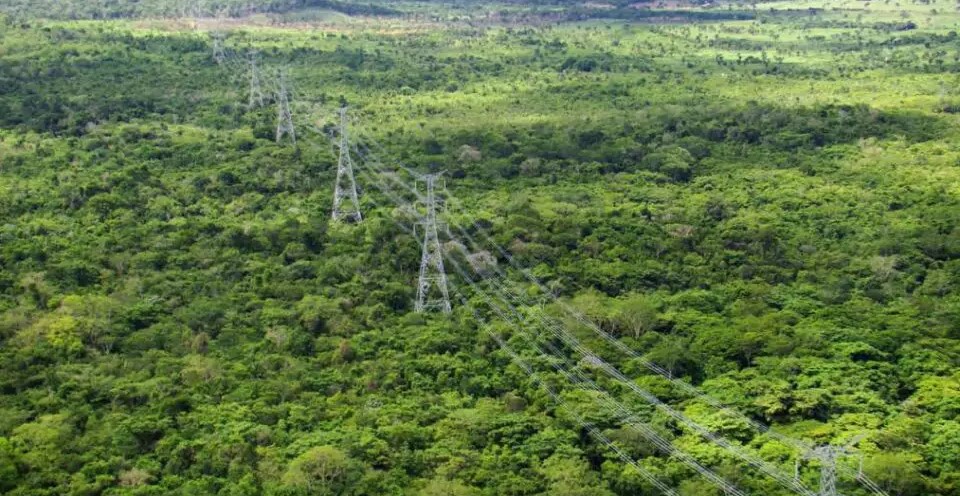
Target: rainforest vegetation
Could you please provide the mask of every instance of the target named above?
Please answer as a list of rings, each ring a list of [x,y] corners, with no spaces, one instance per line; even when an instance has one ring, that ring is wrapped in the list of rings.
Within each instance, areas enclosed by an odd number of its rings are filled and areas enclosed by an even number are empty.
[[[671,382],[682,380],[775,432],[815,445],[849,446],[837,465],[867,474],[887,495],[960,495],[960,12],[954,0],[601,3],[557,2],[246,1],[192,6],[178,1],[0,0],[0,493],[14,495],[661,495],[626,457],[684,496],[724,494],[676,455],[665,454],[599,401],[597,393],[568,380],[519,330],[505,324],[455,267],[459,242],[505,274],[521,314],[552,316],[641,388],[715,433],[817,491],[823,461],[813,460]],[[417,218],[378,186],[379,168],[400,171],[400,165],[422,172],[445,171],[447,201],[441,215],[452,231],[494,241],[485,250],[444,235],[453,312],[413,312],[422,249],[411,230]],[[750,495],[778,496],[794,493],[655,407],[545,335],[537,339],[570,355],[568,365],[597,383],[671,444]],[[337,162],[335,130],[339,105],[348,104],[363,221],[355,224],[330,221]],[[298,141],[277,140],[277,69],[285,68]],[[259,58],[266,102],[249,106],[249,53]],[[571,307],[637,355],[626,355],[564,311]],[[841,471],[838,490],[848,496],[875,494]],[[537,371],[539,381],[494,339],[502,339]],[[216,63],[217,32],[227,60]]]

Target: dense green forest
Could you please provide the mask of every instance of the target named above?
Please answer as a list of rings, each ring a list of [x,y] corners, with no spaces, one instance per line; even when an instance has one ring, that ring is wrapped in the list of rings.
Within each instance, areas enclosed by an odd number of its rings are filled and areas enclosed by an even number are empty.
[[[839,491],[848,496],[876,495],[848,475],[860,469],[888,495],[960,495],[960,13],[954,0],[864,2],[823,0],[693,5],[705,2],[613,3],[222,2],[201,5],[207,12],[176,1],[0,1],[0,311],[0,493],[14,495],[662,495],[637,466],[684,496],[725,494],[678,455],[666,453],[600,401],[604,394],[567,379],[558,364],[590,379],[678,450],[749,495],[794,494],[734,453],[749,452],[816,493],[823,464],[673,383],[678,378],[777,433],[815,445],[851,446],[840,460]],[[446,244],[453,313],[413,312],[422,248],[409,230],[418,219],[383,188],[385,177],[414,183],[398,164],[421,172],[446,170]],[[331,139],[340,103],[349,103],[363,222],[352,224],[329,220],[337,162]],[[587,347],[679,413],[735,445],[724,449],[643,399],[537,325],[537,315],[561,324]],[[298,141],[277,140],[276,69],[286,67]],[[510,326],[483,297],[499,273],[525,326]],[[266,102],[250,107],[247,53],[259,56]],[[473,288],[457,267],[477,262],[457,248],[484,256],[489,282]],[[222,32],[225,61],[217,64],[211,32]],[[572,306],[603,333],[565,312]],[[623,354],[604,334],[636,353]]]

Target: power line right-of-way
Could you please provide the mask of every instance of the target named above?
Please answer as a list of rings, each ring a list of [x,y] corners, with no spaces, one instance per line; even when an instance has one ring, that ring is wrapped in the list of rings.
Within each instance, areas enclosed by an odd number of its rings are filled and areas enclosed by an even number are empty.
[[[522,336],[538,354],[549,358],[556,372],[576,387],[595,393],[598,404],[609,410],[615,410],[622,425],[636,430],[662,451],[675,457],[729,495],[741,496],[743,492],[711,471],[689,455],[677,449],[638,419],[637,415],[621,403],[577,366],[569,366],[565,352],[549,341],[541,345],[527,327],[544,330],[580,357],[580,362],[605,375],[670,418],[776,481],[787,490],[806,496],[834,496],[836,488],[822,485],[818,494],[808,489],[796,478],[786,475],[781,469],[763,460],[742,447],[705,428],[642,388],[589,348],[561,321],[537,309],[526,319],[518,309],[530,304],[507,286],[508,274],[495,264],[491,270],[496,276],[477,281],[454,259],[450,259],[451,265],[473,293],[484,301],[487,307]],[[429,186],[425,195],[395,175],[387,172],[368,145],[363,151],[354,142],[353,147],[367,170],[355,170],[400,208],[415,213],[425,231],[423,240],[417,239],[423,251],[415,310],[439,309],[447,313],[451,310],[439,234],[441,222],[436,217],[435,175],[422,176]],[[479,226],[474,222],[472,228],[505,260],[530,283],[538,287],[549,301],[616,349],[667,380],[682,391],[720,411],[746,421],[752,428],[799,451],[799,457],[814,458],[829,464],[822,472],[838,471],[854,478],[875,494],[886,495],[878,485],[863,474],[836,462],[836,455],[827,459],[817,454],[824,449],[776,432],[768,426],[725,405],[688,383],[675,377],[599,327],[571,306],[557,297]],[[232,72],[246,70],[248,75],[248,109],[264,105],[262,83],[275,86],[277,113],[276,142],[288,136],[293,144],[297,143],[295,116],[292,111],[286,71],[281,70],[275,83],[261,80],[261,70],[252,51],[245,62],[233,51],[226,48],[224,34],[214,33],[211,59]],[[362,220],[351,155],[351,147],[346,128],[346,108],[340,108],[340,125],[339,162],[334,195],[333,220]],[[456,225],[461,239],[444,229],[455,248],[468,258],[471,254],[466,247],[482,251],[484,246],[464,228]],[[419,202],[427,207],[424,214],[418,214],[416,208],[387,185],[388,180],[413,192],[414,203]],[[581,424],[598,441],[617,452],[616,445],[594,435],[595,427]],[[459,289],[451,288],[478,317],[482,318]],[[646,477],[648,481],[666,494],[675,494],[669,489]],[[494,335],[503,350],[513,358],[516,354]],[[395,164],[416,179],[416,172],[402,164]],[[382,145],[371,139],[367,140],[383,151]],[[431,291],[438,296],[432,299],[425,296]],[[343,207],[344,200],[350,204],[349,212]],[[485,282],[490,288],[485,290],[479,285]],[[331,138],[317,130],[326,140]]]
[[[520,265],[505,249],[490,238],[475,222],[472,226],[482,234],[493,248],[530,282],[534,284],[546,295],[550,295],[551,302],[561,307],[567,314],[622,352],[664,378],[683,391],[690,394],[722,412],[744,421],[759,432],[765,434],[799,451],[803,457],[813,458],[821,460],[823,472],[837,471],[859,482],[873,493],[882,496],[886,496],[886,492],[860,470],[856,470],[842,464],[837,464],[836,458],[826,459],[815,455],[820,448],[800,440],[778,433],[769,426],[753,419],[725,405],[686,382],[674,377],[665,369],[647,359],[599,327],[565,302],[553,296],[545,284]],[[766,466],[763,471],[786,487],[790,487],[799,494],[806,494],[810,491],[793,478],[786,476],[782,471],[754,457],[752,464],[758,467]],[[475,246],[483,247],[467,232],[458,226],[459,232]],[[412,174],[412,170],[398,163],[393,162],[405,172]],[[495,267],[493,270],[506,280],[506,274]],[[819,494],[831,494],[831,490],[822,488]],[[554,320],[554,326],[562,326],[562,323]],[[399,181],[395,175],[388,175],[395,181]],[[379,164],[383,161],[375,160],[374,164]],[[636,384],[629,381],[635,388]]]

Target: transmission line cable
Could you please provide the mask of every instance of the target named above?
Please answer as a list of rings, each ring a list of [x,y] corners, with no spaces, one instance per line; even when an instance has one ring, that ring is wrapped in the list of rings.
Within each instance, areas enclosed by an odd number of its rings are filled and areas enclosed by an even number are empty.
[[[709,431],[670,407],[626,377],[610,364],[600,360],[598,356],[575,340],[557,321],[550,321],[541,313],[538,317],[543,325],[553,329],[557,336],[582,353],[587,354],[597,360],[601,370],[629,388],[634,392],[678,421],[692,429],[706,439],[731,452],[741,459],[774,479],[784,487],[802,495],[811,496],[815,494],[801,484],[797,479],[786,474],[774,466],[748,452],[744,449]],[[625,347],[635,357],[645,361],[640,355],[594,325],[588,325],[606,340]],[[694,389],[699,396],[706,396],[682,380],[678,381],[667,371],[647,361],[651,365],[656,367],[655,371],[667,379]],[[856,472],[853,477],[874,491],[875,485],[860,472]],[[739,414],[721,404],[721,409],[726,413],[733,413],[738,417],[748,419],[743,414]],[[513,258],[497,244],[497,249],[515,265]],[[474,245],[480,246],[465,230],[458,228],[463,235],[469,236]],[[812,449],[807,445],[801,444],[799,448],[804,454]],[[507,278],[497,267],[493,268],[502,277]],[[541,285],[547,295],[551,292]],[[414,173],[400,164],[409,173]],[[502,292],[500,297],[508,298]],[[779,436],[785,439],[791,439],[784,436]],[[505,294],[513,294],[504,290]],[[796,447],[793,443],[786,443]],[[399,183],[398,179],[392,178]]]

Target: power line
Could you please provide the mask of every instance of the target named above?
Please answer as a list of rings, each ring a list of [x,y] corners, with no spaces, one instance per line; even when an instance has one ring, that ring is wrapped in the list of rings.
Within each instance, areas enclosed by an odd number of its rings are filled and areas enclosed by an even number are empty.
[[[836,472],[838,459],[850,453],[850,447],[860,441],[863,436],[858,436],[843,446],[825,445],[819,446],[804,454],[804,459],[817,459],[820,463],[820,470],[819,491],[817,496],[838,496],[837,487],[837,476]],[[861,456],[859,472],[862,475],[862,458]],[[799,470],[799,462],[796,470]]]
[[[255,51],[251,51],[249,55],[249,71],[250,75],[249,80],[248,105],[247,106],[249,110],[263,106],[264,102],[264,95],[261,86],[261,78],[259,69],[257,65],[257,56]]]
[[[437,209],[440,202],[436,194],[436,183],[443,173],[422,175],[420,179],[425,183],[426,192],[423,202],[424,215],[418,224],[423,228],[423,243],[415,306],[416,312],[423,312],[429,310],[439,310],[446,313],[451,311],[446,275],[444,267],[443,256],[439,240],[437,213]]]
[[[512,361],[526,372],[528,377],[541,387],[553,400],[559,408],[566,409],[574,418],[580,427],[584,429],[597,441],[612,451],[623,461],[636,470],[646,480],[664,494],[670,496],[678,496],[675,491],[656,476],[640,465],[594,426],[586,421],[571,408],[569,408],[559,394],[544,381],[540,377],[506,342],[495,333],[490,331],[484,320],[475,309],[470,306],[464,295],[454,288],[454,290],[464,304],[464,307],[469,309],[484,330],[510,357]],[[397,203],[403,203],[403,199],[398,199],[392,192],[384,189],[383,183],[368,173],[361,170],[360,173],[369,177],[378,189]],[[394,219],[390,219],[403,230],[416,236],[413,232]],[[376,201],[370,200],[372,202],[376,205]]]
[[[709,440],[732,452],[752,465],[778,480],[785,487],[801,494],[813,496],[814,494],[801,485],[798,480],[785,477],[776,468],[749,454],[741,451],[738,447],[731,445],[725,440],[712,434],[683,416],[674,410],[672,417],[697,431]],[[577,348],[584,356],[584,360],[600,367],[619,382],[626,385],[656,406],[662,407],[666,406],[653,396],[644,391],[614,368],[594,355],[589,350],[585,351],[577,341],[571,342],[561,333],[557,335],[558,327],[553,327],[554,335],[569,345]],[[612,405],[620,411],[620,418],[624,424],[640,432],[646,436],[656,436],[652,431],[644,431],[642,426],[638,426],[632,419],[632,414],[619,403],[614,400],[604,391],[579,371],[575,372],[579,379],[563,369],[558,369],[567,379],[575,383],[586,384],[594,391],[599,394],[607,406]],[[822,475],[822,480],[833,481],[834,492],[821,492],[825,496],[835,496],[835,477],[830,478],[835,462],[828,466],[829,470]],[[735,487],[723,485],[727,481],[712,479],[711,480],[729,494],[742,494]],[[476,289],[472,279],[455,260],[451,260],[458,272],[463,277]],[[651,442],[671,454],[672,448],[668,443],[664,445],[664,441],[648,438]],[[488,306],[496,310],[505,321],[510,321],[492,302],[486,293],[482,293],[486,299]],[[554,357],[564,360],[560,351],[549,342],[544,345],[550,349]],[[536,342],[528,337],[529,335],[520,328],[523,335],[527,337],[540,353],[546,355]],[[501,288],[495,291],[505,301],[507,292]],[[374,178],[378,188],[384,191],[382,181]],[[539,318],[541,323],[549,327],[550,323],[541,316]],[[384,171],[375,165],[370,166],[382,175]],[[461,245],[456,245],[466,256],[470,256]],[[508,302],[507,305],[515,315],[520,315]],[[406,185],[396,178],[391,176],[394,181]],[[395,196],[392,198],[399,203],[404,203],[402,199],[397,201]],[[416,196],[420,197],[420,193],[413,189]],[[696,464],[696,460],[688,459],[687,461]],[[709,478],[709,473],[700,472]],[[701,465],[700,470],[706,470]],[[449,238],[454,239],[451,233]],[[827,487],[823,483],[821,487]],[[520,322],[521,327],[524,322]]]
[[[541,347],[530,333],[524,330],[524,321],[518,320],[514,327],[525,340],[529,342],[536,353],[559,359],[551,363],[555,370],[571,383],[577,384],[597,394],[600,402],[608,409],[616,411],[617,419],[626,427],[640,434],[661,451],[678,459],[729,495],[734,496],[746,496],[743,492],[703,465],[689,454],[677,448],[661,436],[648,424],[637,421],[636,415],[580,371],[572,373],[560,364],[566,361],[559,350],[548,342]],[[496,305],[490,296],[476,286],[456,260],[451,260],[457,271],[494,312],[505,322],[510,323],[511,319],[505,315],[504,310]],[[508,310],[518,316],[515,308],[507,304]],[[544,351],[544,347],[551,352]]]
[[[276,135],[276,142],[280,143],[282,138],[286,135],[290,137],[291,141],[296,145],[296,134],[288,97],[287,76],[285,69],[280,69],[278,76],[277,107],[278,113]]]
[[[476,310],[471,308],[468,299],[454,287],[455,292],[462,302],[465,308],[470,308],[480,327],[492,338],[517,366],[521,368],[533,382],[541,387],[556,404],[559,409],[566,409],[580,427],[586,430],[591,437],[612,451],[624,462],[633,468],[649,483],[655,487],[663,494],[669,496],[678,496],[675,490],[663,482],[654,474],[640,465],[628,454],[615,444],[597,428],[588,422],[573,409],[569,407],[559,394],[552,388],[498,335],[489,329],[485,321]]]
[[[353,164],[350,152],[347,121],[347,109],[344,105],[340,110],[340,124],[339,129],[340,133],[338,165],[335,183],[332,211],[332,217],[334,221],[347,221],[360,222],[362,218],[353,168]],[[349,201],[349,206],[344,205],[345,200]]]
[[[767,465],[763,461],[748,454],[742,453],[737,453],[740,457],[752,465],[756,467],[760,468],[770,475],[775,477],[776,479],[787,487],[801,494],[813,494],[808,490],[801,485],[796,481],[787,482],[788,480],[776,471],[776,469],[771,466]],[[639,393],[636,389],[636,385],[630,381],[625,377],[609,365],[604,362],[600,361],[601,369],[608,373],[612,375],[619,381],[623,383],[629,384],[633,384],[634,388],[630,388]],[[864,482],[865,486],[876,492],[879,491],[879,494],[883,494],[881,490],[872,483],[872,480],[868,483],[866,478],[862,474],[858,474],[857,480]],[[512,256],[505,252],[501,246],[496,245],[501,254],[510,261],[512,265],[516,267],[516,263]],[[674,380],[674,378],[666,371],[660,368],[659,372],[663,375],[669,379]],[[582,315],[576,314],[575,315],[580,318],[578,320],[595,328],[595,325],[590,325],[593,323],[584,322],[580,319],[583,319]],[[683,384],[695,390],[698,396],[704,396],[703,394],[691,386],[685,383],[681,382]],[[734,448],[731,444],[731,446],[725,446],[728,450],[728,451],[732,450],[736,452],[738,448]],[[699,432],[703,435],[710,435],[711,433],[704,431]],[[541,322],[546,322],[543,316],[541,316]],[[727,407],[723,406],[722,409],[729,411]],[[524,272],[525,275],[530,276],[521,268],[520,270]],[[632,349],[627,348],[630,352],[635,353]],[[599,358],[593,355],[592,355],[596,361]],[[414,190],[418,197],[422,196]],[[623,346],[619,341],[615,342]],[[409,172],[413,172],[408,169],[404,168]],[[612,339],[612,336],[606,335],[608,337]],[[464,234],[470,235],[469,234],[464,231]],[[505,293],[501,293],[501,298]],[[603,331],[596,328],[598,331],[603,332]],[[501,273],[504,278],[506,276]],[[392,179],[397,180],[396,177]],[[477,243],[473,240],[475,245]],[[548,291],[547,294],[551,294]],[[738,414],[741,416],[743,414]],[[539,284],[539,281],[536,282]]]
[[[614,367],[601,359],[595,353],[584,346],[568,331],[559,322],[548,319],[543,314],[539,314],[537,318],[543,326],[553,332],[556,337],[581,354],[583,358],[592,360],[608,375],[629,389],[647,402],[689,428],[705,439],[723,448],[762,472],[778,481],[782,486],[804,496],[814,496],[814,493],[805,487],[796,480],[772,465],[748,452],[742,448],[713,433],[660,400],[656,396],[641,388],[635,383],[627,378]],[[500,288],[495,290],[505,302],[508,298],[507,294],[516,303],[521,303],[509,293]],[[460,246],[457,246],[466,256],[470,255]],[[503,275],[495,268],[497,272]]]
[[[216,64],[221,65],[227,58],[224,47],[224,34],[218,31],[212,33],[212,58]]]
[[[744,496],[744,493],[702,465],[690,455],[677,449],[653,430],[650,426],[636,421],[634,414],[607,393],[601,389],[590,379],[578,372],[578,379],[557,363],[553,363],[559,373],[572,382],[584,384],[590,389],[599,394],[605,405],[618,411],[618,418],[625,425],[639,433],[662,451],[675,456],[723,490],[727,494],[734,496]],[[494,303],[488,294],[477,286],[470,277],[455,260],[451,259],[452,263],[457,271],[484,300],[489,308],[499,315],[504,322],[513,325],[535,348],[541,355],[546,355],[536,342],[523,328],[523,322],[518,319],[517,324],[513,324],[513,320],[506,316],[504,309]],[[388,186],[374,176],[370,176],[376,187],[389,196],[399,205],[406,202],[387,192]],[[514,307],[506,302],[506,308],[515,315],[520,315]],[[555,357],[563,361],[562,355],[555,355]]]
[[[473,222],[473,227],[484,236],[506,260],[526,278],[538,287],[566,312],[620,351],[635,359],[649,369],[668,380],[677,387],[725,413],[737,417],[746,422],[759,432],[767,434],[771,437],[795,448],[804,454],[811,453],[814,449],[809,443],[778,433],[769,426],[753,419],[727,406],[704,393],[694,386],[673,376],[670,372],[647,359],[598,327],[574,308],[555,297],[550,289],[517,262],[514,257],[485,233],[477,224]],[[844,465],[837,465],[838,471],[854,479],[878,496],[887,496],[886,492],[860,470],[856,471]],[[781,484],[791,484],[782,474],[777,476]],[[395,164],[409,173],[414,174],[411,170],[395,160]],[[466,236],[472,238],[463,228],[456,228]],[[370,137],[369,140],[382,150],[382,146]],[[802,491],[810,491],[803,487]],[[475,245],[479,246],[474,240]]]
[[[543,318],[541,313],[535,312],[533,319],[553,336],[578,353],[585,362],[599,368],[619,384],[626,387],[649,404],[707,440],[722,448],[781,483],[784,487],[804,496],[816,496],[797,481],[773,466],[720,436],[705,428],[668,405],[651,393],[641,388],[610,364],[604,361],[591,350],[583,345],[570,333]],[[493,292],[505,301],[508,299],[504,290],[494,279],[487,280],[494,286]],[[509,298],[515,302],[515,298]]]

